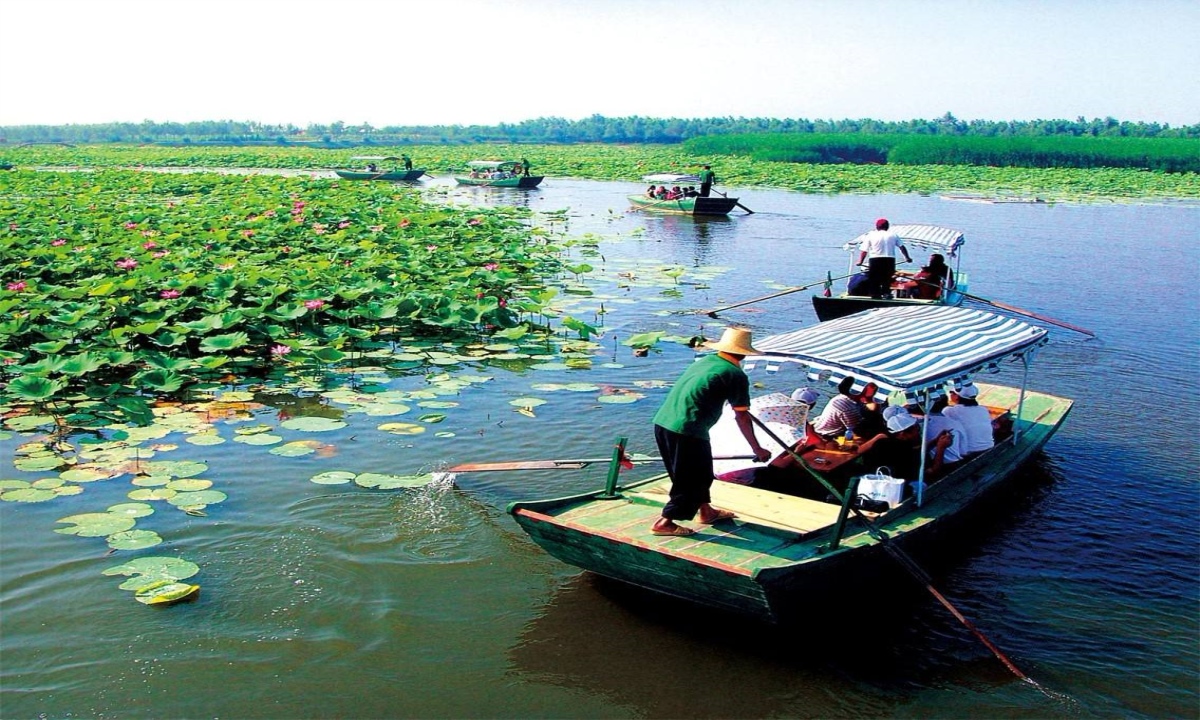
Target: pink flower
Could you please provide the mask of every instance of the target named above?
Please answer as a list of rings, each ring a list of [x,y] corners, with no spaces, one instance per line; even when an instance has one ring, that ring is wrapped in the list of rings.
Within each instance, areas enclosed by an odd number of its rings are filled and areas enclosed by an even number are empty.
[[[481,224],[483,220],[479,217],[475,217],[468,221],[468,225],[472,225],[472,226]]]
[[[242,235],[247,238],[252,237],[255,233],[255,231],[251,229],[247,229],[242,231]]]
[[[164,251],[159,251],[152,254],[152,257],[158,259],[169,255],[169,251],[163,250]]]
[[[499,266],[498,263],[493,262],[491,263],[484,264],[484,268],[489,271],[493,271],[497,270]]]
[[[63,238],[58,238],[51,242],[51,246],[57,247],[65,245],[67,242],[67,240]]]
[[[404,228],[408,227],[411,223],[411,219],[405,218],[399,222],[399,227]]]
[[[136,268],[138,264],[137,261],[131,258],[126,258],[116,262],[116,266],[120,269],[129,270]]]
[[[231,262],[227,262],[216,266],[218,270],[227,271],[232,269],[235,267],[235,263]]]
[[[281,247],[281,252],[286,253],[290,253],[292,250],[290,246],[286,245]]]
[[[310,310],[317,310],[321,308],[326,304],[324,300],[320,299],[314,299],[303,302],[305,307]]]
[[[318,223],[314,223],[312,227],[314,233],[319,235],[324,234],[327,228],[327,224]]]
[[[432,252],[436,251],[439,247],[435,245],[427,245],[426,248],[427,251]]]
[[[206,250],[210,250],[212,247],[212,243],[207,243],[202,247]]]
[[[18,281],[16,282],[8,283],[6,287],[10,291],[17,292],[21,292],[27,288],[27,283],[24,281]]]
[[[348,259],[344,261],[344,267],[349,267],[352,265],[352,261]]]
[[[481,299],[485,296],[485,292],[477,292],[476,297],[477,299]]]
[[[305,221],[305,217],[302,213],[297,215],[294,215],[293,219],[296,224],[303,224]]]
[[[271,347],[270,350],[271,355],[277,357],[282,357],[288,355],[292,350],[289,346],[278,344]]]
[[[19,228],[18,224],[16,223],[9,223],[8,228],[9,226],[9,230],[14,232],[18,230]]]
[[[131,230],[136,228],[137,227],[137,223],[133,222],[126,222],[124,225],[125,229],[129,229]]]
[[[152,249],[157,247],[157,243],[153,241],[147,241],[142,245],[143,249],[148,250]]]
[[[177,290],[171,289],[168,289],[161,291],[160,296],[163,299],[174,299],[180,297],[181,293]]]
[[[338,223],[337,227],[339,228],[337,229],[344,229],[350,226],[351,223],[348,221],[343,221]]]
[[[264,218],[265,217],[275,217],[278,213],[274,210],[268,210],[263,213]]]
[[[293,209],[303,209],[306,205],[305,201],[299,200],[293,201]]]
[[[501,297],[498,301],[498,305],[502,308],[507,306],[507,300]]]

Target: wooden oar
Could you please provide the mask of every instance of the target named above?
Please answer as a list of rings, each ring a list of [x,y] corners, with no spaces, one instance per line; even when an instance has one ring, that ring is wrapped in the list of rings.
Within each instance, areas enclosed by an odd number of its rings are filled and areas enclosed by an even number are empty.
[[[656,207],[662,204],[669,203],[679,203],[679,198],[669,199],[663,198],[665,199],[659,199],[654,202],[647,205],[641,206],[635,206],[636,209],[643,209],[647,208]]]
[[[801,291],[824,283],[847,278],[858,273],[852,273],[836,278],[823,279],[809,284],[792,288],[782,291],[714,309],[696,311],[696,314],[704,314],[710,317],[716,318],[719,313],[743,306],[752,304]]]
[[[461,464],[448,468],[445,472],[459,473],[489,471],[536,470],[553,469],[582,469],[593,464],[610,462],[611,458],[587,458],[589,459],[545,460]],[[631,462],[638,464],[662,461],[660,457],[636,456],[625,458]],[[733,460],[754,459],[753,455],[716,456],[713,460]]]
[[[994,307],[1072,330],[1091,337],[1096,337],[1096,333],[1084,328],[1004,303],[958,291],[951,288],[947,292],[958,292],[963,296]]]
[[[754,212],[739,202],[735,202],[735,206],[743,209],[746,213],[750,214],[754,214]],[[711,192],[715,192],[723,197],[728,198],[727,194],[719,191],[714,188],[710,188]]]

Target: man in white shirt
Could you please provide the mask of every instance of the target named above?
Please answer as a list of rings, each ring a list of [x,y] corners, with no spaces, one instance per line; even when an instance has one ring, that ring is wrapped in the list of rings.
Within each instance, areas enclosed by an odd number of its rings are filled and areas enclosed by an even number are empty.
[[[966,431],[966,455],[970,455],[988,450],[994,445],[994,430],[988,408],[977,403],[978,388],[972,384],[968,384],[950,392],[950,406],[944,410],[943,415],[959,422]]]
[[[876,230],[866,233],[860,243],[860,252],[858,264],[868,263],[868,288],[872,298],[883,298],[889,293],[896,265],[895,251],[899,248],[906,262],[913,262],[900,236],[890,230],[889,220],[881,218],[876,221]]]

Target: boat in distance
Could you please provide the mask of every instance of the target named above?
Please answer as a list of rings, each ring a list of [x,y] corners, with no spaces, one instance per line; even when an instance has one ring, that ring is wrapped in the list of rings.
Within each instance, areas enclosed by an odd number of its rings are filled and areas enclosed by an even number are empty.
[[[454,175],[456,183],[463,185],[492,187],[527,188],[537,187],[543,180],[544,176],[527,175],[521,161],[511,160],[502,161],[488,160],[475,160],[467,163],[469,173]]]
[[[355,156],[351,160],[359,160],[370,161],[367,169],[335,169],[334,172],[342,179],[372,181],[372,180],[414,182],[420,180],[426,173],[426,168],[394,168],[386,169],[376,166],[376,162],[391,163],[401,162],[403,158],[390,156]]]
[[[673,199],[658,199],[643,195],[629,195],[628,200],[635,209],[655,212],[699,216],[720,216],[727,215],[737,206],[738,198],[692,196]]]
[[[909,252],[919,263],[917,252],[942,254],[951,271],[948,280],[942,288],[927,288],[933,292],[917,293],[918,285],[912,278],[912,273],[897,272],[888,295],[880,298],[853,294],[861,235],[842,245],[850,255],[847,281],[842,292],[836,294],[812,296],[812,304],[819,320],[827,321],[872,308],[891,306],[957,306],[963,303],[968,286],[968,276],[960,272],[961,256],[965,240],[963,233],[956,229],[929,224],[897,224],[890,227],[901,238]],[[825,293],[831,293],[832,282],[826,282]],[[932,297],[908,297],[911,295],[932,295]]]
[[[736,512],[736,518],[698,527],[690,536],[658,536],[650,530],[668,498],[670,479],[664,474],[621,486],[617,484],[623,442],[619,444],[606,488],[560,498],[513,502],[507,510],[537,544],[560,561],[622,582],[712,608],[779,623],[803,619],[804,598],[870,581],[869,569],[897,544],[902,548],[949,536],[973,507],[1008,480],[1052,438],[1072,408],[1072,400],[1025,388],[1031,358],[1047,339],[1047,330],[979,310],[954,307],[887,307],[755,341],[763,355],[746,358],[746,367],[766,365],[768,370],[793,363],[810,377],[828,377],[831,385],[852,376],[858,389],[874,382],[879,397],[897,395],[928,410],[949,383],[961,384],[1001,363],[1015,361],[1025,365],[1020,388],[977,382],[978,400],[994,416],[1012,419],[1009,432],[997,438],[994,448],[967,459],[942,476],[920,477],[905,483],[902,499],[878,512],[866,512],[854,506],[860,476],[851,476],[844,490],[814,496],[766,489],[737,481],[714,481],[711,492],[713,505]],[[823,476],[833,450],[813,449],[802,452],[803,467],[795,468],[798,477]],[[895,353],[908,349],[905,362]]]

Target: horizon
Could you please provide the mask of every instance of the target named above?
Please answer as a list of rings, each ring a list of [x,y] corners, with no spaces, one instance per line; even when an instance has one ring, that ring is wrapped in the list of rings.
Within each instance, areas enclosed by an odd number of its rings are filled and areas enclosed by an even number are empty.
[[[545,118],[664,118],[870,119],[885,122],[940,118],[948,112],[967,122],[1105,119],[1178,127],[1199,124],[1200,75],[1191,32],[1200,25],[1200,2],[1118,0],[941,4],[912,0],[695,0],[682,7],[677,0],[560,0],[551,4],[476,0],[386,2],[345,0],[333,7],[311,0],[236,2],[229,0],[106,0],[99,2],[42,0],[3,5],[0,14],[11,32],[0,47],[0,76],[6,101],[0,108],[0,126],[210,122],[213,117],[273,125],[492,126]]]

